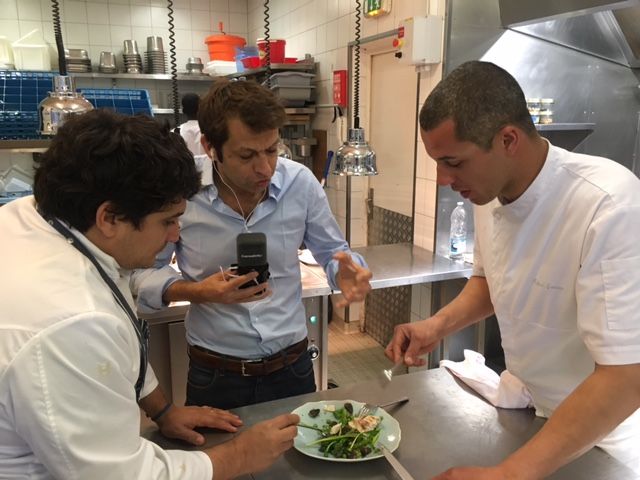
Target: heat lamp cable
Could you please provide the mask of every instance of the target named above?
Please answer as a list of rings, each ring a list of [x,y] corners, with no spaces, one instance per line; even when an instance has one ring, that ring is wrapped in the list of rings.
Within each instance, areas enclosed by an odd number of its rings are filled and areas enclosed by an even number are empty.
[[[180,119],[179,92],[177,77],[177,66],[175,41],[173,0],[167,0],[168,16],[169,45],[170,57],[171,82],[172,98],[174,121],[176,129],[176,132],[179,132]]]
[[[271,54],[270,39],[269,4],[269,0],[265,0],[264,4],[264,22],[265,34],[264,38],[266,43],[265,46],[265,59],[266,67],[265,71],[266,75],[266,87],[270,89],[271,83],[270,79],[271,75]]]
[[[52,0],[52,13],[54,33],[57,48],[58,52],[58,57],[59,73],[62,77],[67,75],[67,68],[64,48],[61,27],[60,13],[60,9],[58,0]]]
[[[360,0],[356,0],[355,38],[355,50],[354,79],[354,128],[360,128],[359,108],[360,86],[360,46],[361,24],[361,4]]]

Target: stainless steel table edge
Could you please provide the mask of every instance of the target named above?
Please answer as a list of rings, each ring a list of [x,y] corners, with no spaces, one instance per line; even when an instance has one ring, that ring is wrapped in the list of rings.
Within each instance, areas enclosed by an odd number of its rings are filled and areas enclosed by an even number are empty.
[[[410,402],[387,411],[401,424],[402,440],[394,455],[415,478],[429,478],[455,465],[491,465],[499,462],[522,445],[544,425],[545,420],[535,416],[533,409],[503,409],[494,407],[442,367],[429,370],[394,376],[391,382],[372,381],[244,407],[233,410],[243,419],[245,426],[241,431],[260,421],[291,411],[309,401],[336,400],[352,400],[382,403],[404,395],[410,397]],[[265,471],[250,475],[256,480],[345,479],[387,480],[395,477],[390,467],[383,458],[362,462],[346,464],[314,459],[292,448]],[[604,480],[632,480],[637,478],[630,470],[598,448],[593,448],[581,457],[562,468],[548,478],[559,480],[583,480],[596,478]],[[164,438],[153,427],[142,435],[165,448],[185,448],[184,443]],[[205,433],[206,448],[223,442],[238,434],[210,431]],[[186,446],[191,451],[195,447]]]

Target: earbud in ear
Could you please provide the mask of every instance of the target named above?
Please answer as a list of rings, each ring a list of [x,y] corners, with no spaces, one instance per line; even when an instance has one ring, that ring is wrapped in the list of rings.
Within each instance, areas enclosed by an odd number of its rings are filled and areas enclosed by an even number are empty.
[[[213,161],[215,162],[219,162],[221,163],[222,161],[216,154],[215,148],[212,147],[210,150],[210,155]]]

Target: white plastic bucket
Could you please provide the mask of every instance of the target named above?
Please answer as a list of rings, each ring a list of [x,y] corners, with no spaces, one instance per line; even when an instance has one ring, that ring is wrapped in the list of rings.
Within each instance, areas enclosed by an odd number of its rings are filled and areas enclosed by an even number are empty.
[[[15,45],[14,43],[13,48],[15,59],[15,65],[17,70],[26,70],[49,71],[51,68],[51,59],[48,45]]]
[[[26,35],[17,40],[12,43],[16,69],[21,70],[34,70],[49,71],[51,68],[51,56],[49,46],[44,40],[41,35],[36,35],[40,30],[34,29]]]

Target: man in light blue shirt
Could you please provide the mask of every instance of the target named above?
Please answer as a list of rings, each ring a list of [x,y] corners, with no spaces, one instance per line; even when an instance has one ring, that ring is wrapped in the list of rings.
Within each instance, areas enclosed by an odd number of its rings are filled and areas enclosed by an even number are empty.
[[[157,268],[138,272],[134,281],[139,309],[146,312],[155,311],[174,301],[190,301],[191,305],[186,320],[190,359],[186,404],[213,406],[226,409],[315,391],[315,379],[306,343],[307,333],[304,308],[301,299],[301,279],[297,251],[303,242],[324,269],[331,287],[342,291],[345,304],[363,300],[370,289],[371,274],[361,256],[350,251],[329,208],[325,193],[309,168],[278,156],[279,130],[285,119],[284,109],[272,92],[254,82],[218,79],[201,103],[198,117],[205,151],[212,160],[212,181],[192,198],[182,219],[180,239],[174,247],[181,276],[168,264],[173,251],[166,251],[158,257]],[[239,288],[257,277],[256,271],[237,277],[229,267],[236,262],[236,239],[239,233],[265,233],[270,276],[269,282]]]

